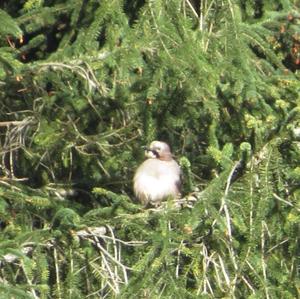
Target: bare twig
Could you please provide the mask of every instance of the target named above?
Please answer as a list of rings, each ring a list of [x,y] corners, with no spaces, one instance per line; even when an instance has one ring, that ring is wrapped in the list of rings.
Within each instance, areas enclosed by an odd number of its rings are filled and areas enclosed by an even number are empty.
[[[266,252],[269,253],[278,247],[287,242],[291,239],[288,238],[279,243],[270,248],[270,249]]]
[[[254,294],[255,294],[255,290],[244,276],[241,277],[242,279],[252,292]]]
[[[229,289],[230,287],[230,278],[225,267],[225,265],[221,256],[219,254],[218,257],[220,264],[223,275],[223,276],[228,287]]]
[[[270,297],[268,290],[267,275],[267,267],[265,261],[265,232],[264,227],[265,227],[263,222],[262,220],[261,227],[261,261],[263,274],[264,282],[264,287],[265,291],[266,299],[269,299]]]
[[[0,127],[3,127],[12,126],[10,125],[15,126],[24,125],[24,121],[6,121],[4,122],[0,122]]]
[[[191,4],[189,0],[185,0],[185,1],[189,7],[196,18],[198,19],[199,17],[197,13],[192,4]]]
[[[59,299],[62,299],[61,294],[61,287],[59,270],[58,261],[57,251],[55,247],[53,249],[54,260],[55,266],[56,282],[57,292],[56,296],[57,295]]]
[[[273,193],[273,196],[278,200],[284,203],[289,206],[294,207],[296,210],[300,212],[300,209],[294,206],[295,205],[290,202],[286,200],[285,200],[277,195],[276,193]]]

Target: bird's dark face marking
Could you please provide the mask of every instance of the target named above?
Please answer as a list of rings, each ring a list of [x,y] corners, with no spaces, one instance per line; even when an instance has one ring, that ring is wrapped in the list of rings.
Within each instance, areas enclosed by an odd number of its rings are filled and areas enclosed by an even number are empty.
[[[146,148],[146,157],[149,158],[154,158],[162,160],[170,160],[172,159],[172,155],[169,146],[165,142],[157,141],[153,141],[150,145],[150,147]]]
[[[159,151],[160,153],[159,149],[151,149],[152,153],[157,157],[155,158],[159,158],[160,156]]]
[[[157,150],[149,148],[146,148],[145,151],[146,151],[145,155],[149,158],[159,158],[159,154]]]
[[[162,147],[159,145],[155,145],[153,146],[149,148],[148,147],[148,151],[151,151],[154,155],[156,158],[160,158],[162,150]]]

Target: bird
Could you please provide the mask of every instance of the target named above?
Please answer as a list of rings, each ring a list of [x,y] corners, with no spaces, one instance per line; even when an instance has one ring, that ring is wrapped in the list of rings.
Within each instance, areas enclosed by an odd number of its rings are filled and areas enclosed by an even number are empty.
[[[172,198],[174,199],[179,196],[180,192],[181,178],[181,170],[179,165],[173,158],[169,145],[162,141],[155,141],[151,142],[150,146],[145,148],[145,155],[147,159],[137,168],[133,180],[133,187],[135,196],[143,205],[148,206],[150,205],[156,207],[160,206],[162,201],[168,198]]]

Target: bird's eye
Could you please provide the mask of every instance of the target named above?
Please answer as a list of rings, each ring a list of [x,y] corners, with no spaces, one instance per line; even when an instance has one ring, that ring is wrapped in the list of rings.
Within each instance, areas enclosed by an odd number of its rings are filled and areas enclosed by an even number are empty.
[[[161,147],[156,147],[156,151],[161,151]]]

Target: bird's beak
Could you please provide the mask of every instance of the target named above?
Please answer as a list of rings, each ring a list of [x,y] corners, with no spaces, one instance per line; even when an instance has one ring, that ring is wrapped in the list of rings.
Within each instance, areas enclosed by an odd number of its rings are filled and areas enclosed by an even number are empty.
[[[146,146],[143,146],[140,148],[144,149],[145,152],[152,152],[154,151],[150,148]]]

